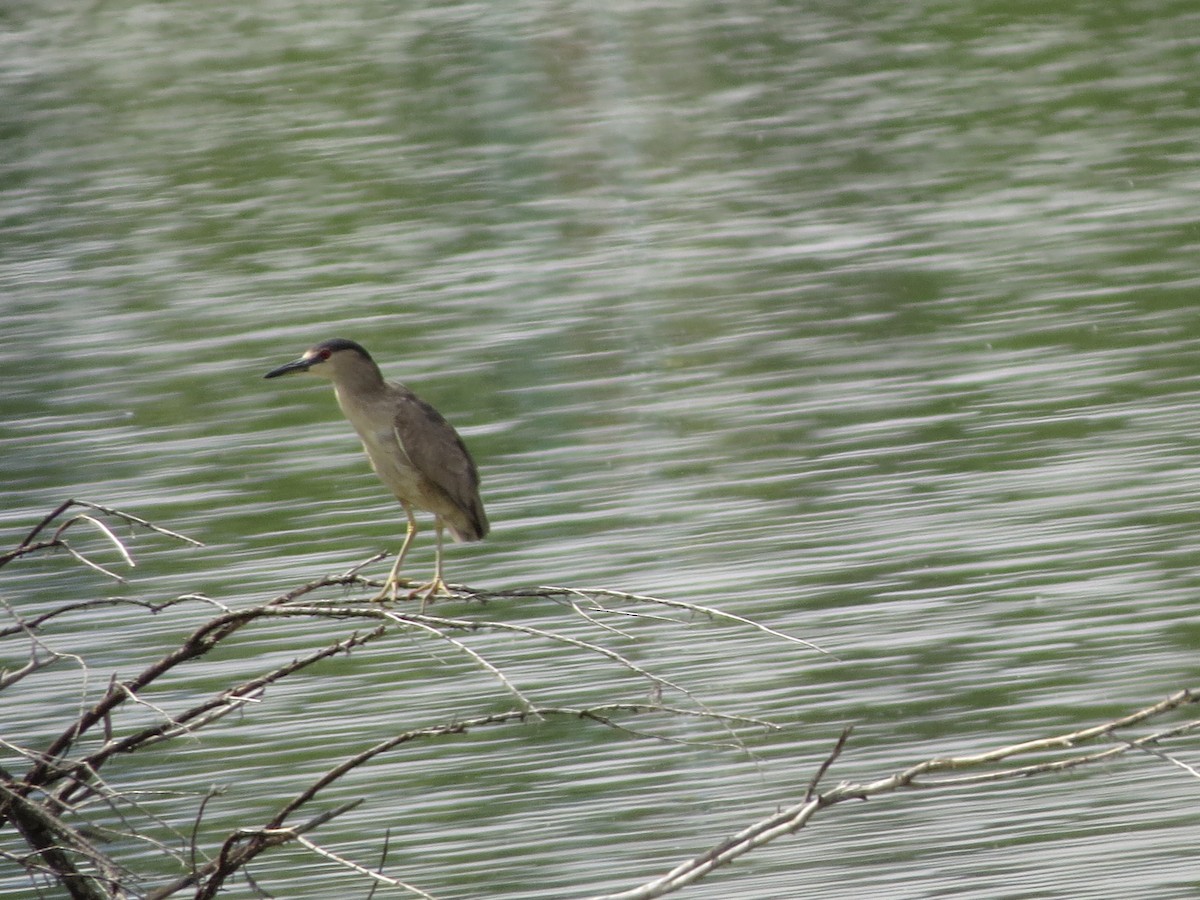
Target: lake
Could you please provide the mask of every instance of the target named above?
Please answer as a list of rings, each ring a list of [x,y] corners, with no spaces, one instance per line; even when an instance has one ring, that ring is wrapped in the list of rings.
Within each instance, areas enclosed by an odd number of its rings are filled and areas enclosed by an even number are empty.
[[[607,3],[193,2],[50,3],[12,3],[0,15],[3,234],[0,289],[6,368],[0,406],[1,550],[68,496],[114,506],[204,542],[199,549],[120,527],[139,566],[129,571],[101,535],[78,531],[78,547],[131,579],[121,586],[60,556],[13,563],[0,573],[0,597],[21,615],[96,596],[156,602],[190,593],[241,609],[399,546],[404,514],[377,482],[325,382],[261,377],[324,337],[353,338],[457,425],[478,461],[493,532],[484,543],[447,548],[447,578],[488,592],[540,585],[612,589],[717,608],[821,645],[829,656],[739,624],[626,603],[598,624],[547,597],[435,603],[431,613],[544,629],[605,646],[687,690],[662,701],[773,721],[783,730],[739,729],[741,748],[711,720],[622,717],[634,735],[567,718],[490,727],[398,748],[318,797],[310,815],[362,796],[364,803],[309,837],[371,869],[388,835],[387,871],[440,899],[585,897],[635,887],[799,798],[847,723],[856,730],[826,781],[878,779],[930,757],[973,753],[1101,723],[1162,699],[1196,678],[1199,359],[1195,10],[1188,3],[1070,4]],[[1162,758],[1139,753],[1058,776],[845,804],[682,892],[689,898],[1178,897],[1197,890],[1195,780]],[[146,808],[186,834],[210,785],[199,842],[212,855],[233,828],[254,826],[331,765],[399,732],[515,709],[517,698],[467,654],[418,631],[401,631],[317,665],[209,731],[113,764],[110,784],[190,793],[146,798]],[[75,654],[7,692],[4,740],[38,749],[88,700],[168,650],[215,611],[197,599],[152,616],[123,607],[96,609],[47,631],[48,646]],[[581,647],[500,629],[459,636],[536,704],[651,703],[660,689]],[[179,671],[153,702],[172,711],[349,634],[363,623],[271,619]],[[275,897],[318,898],[368,890],[367,881],[298,846],[264,854],[250,871]],[[151,848],[128,850],[155,880],[177,872]],[[409,557],[415,575],[432,568],[431,528]],[[13,863],[2,863],[0,893],[31,890]],[[1162,747],[1195,765],[1194,739]],[[6,647],[6,667],[24,662],[22,642]],[[144,708],[115,724],[154,720]],[[4,768],[26,767],[11,747]]]

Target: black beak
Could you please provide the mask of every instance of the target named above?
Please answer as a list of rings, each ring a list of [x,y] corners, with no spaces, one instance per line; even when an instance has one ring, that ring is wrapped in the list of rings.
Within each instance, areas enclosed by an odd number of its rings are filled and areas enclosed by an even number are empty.
[[[308,370],[319,358],[302,358],[273,369],[263,377],[268,379],[280,376],[294,372],[303,372]]]

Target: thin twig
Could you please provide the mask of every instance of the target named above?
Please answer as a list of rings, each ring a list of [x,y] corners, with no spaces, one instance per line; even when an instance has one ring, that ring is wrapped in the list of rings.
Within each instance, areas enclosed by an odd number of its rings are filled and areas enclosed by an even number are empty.
[[[536,589],[542,591],[548,591],[587,597],[601,596],[624,600],[630,602],[648,603],[705,615],[713,619],[721,619],[750,627],[775,637],[804,646],[835,659],[833,654],[814,643],[777,630],[748,618],[716,608],[688,602],[598,588],[574,588],[544,585]]]
[[[832,750],[823,760],[807,786],[803,802],[807,803],[813,798],[820,783],[830,768],[843,751],[853,731],[853,725],[847,725],[842,731]]]
[[[88,508],[122,519],[131,524],[141,527],[158,534],[198,547],[205,547],[203,543],[180,533],[159,526],[149,521],[116,508],[79,499],[72,499],[69,503]]]
[[[500,669],[481,654],[444,631],[413,617],[403,617],[393,614],[387,616],[399,624],[420,629],[448,643],[459,651],[467,655],[494,678],[528,710],[533,711],[535,704],[520,691]]]
[[[437,900],[433,896],[413,885],[365,867],[323,848],[301,835],[295,835],[294,839],[303,846],[317,854],[355,872],[382,884],[403,889],[416,895],[424,900]]]
[[[627,891],[595,897],[590,900],[651,900],[679,890],[745,854],[805,827],[817,812],[848,800],[861,800],[912,788],[928,789],[954,787],[985,782],[1050,774],[1069,768],[1114,757],[1155,744],[1167,737],[1200,730],[1200,719],[1131,740],[1101,752],[1078,754],[1066,759],[948,779],[918,780],[921,775],[931,772],[990,765],[1018,755],[1072,747],[1200,700],[1193,692],[1184,690],[1130,715],[1103,724],[1055,736],[1028,741],[969,756],[932,758],[885,778],[866,783],[844,782],[821,794],[814,790],[823,776],[845,748],[849,733],[845,729],[830,753],[823,760],[811,782],[803,800],[753,824],[696,857],[679,864],[665,874]]]
[[[54,533],[54,541],[62,540],[62,535],[77,522],[82,521],[87,522],[109,539],[129,567],[135,567],[135,562],[122,542],[103,522],[92,516],[85,514],[81,514],[71,518],[59,526]]]
[[[65,540],[60,539],[55,542],[57,546],[64,550],[79,562],[88,567],[122,584],[127,584],[126,579],[118,574],[94,562],[81,553],[72,548]]]

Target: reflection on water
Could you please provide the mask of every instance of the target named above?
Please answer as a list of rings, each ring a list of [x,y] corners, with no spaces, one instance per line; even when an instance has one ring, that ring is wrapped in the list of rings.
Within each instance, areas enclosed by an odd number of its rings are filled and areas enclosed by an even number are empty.
[[[364,811],[327,834],[368,858],[383,821],[401,852],[437,865],[405,873],[437,896],[559,897],[571,889],[627,886],[797,795],[843,722],[861,723],[840,777],[876,776],[935,753],[986,747],[1104,718],[1182,687],[1192,673],[1195,349],[1193,51],[1177,38],[1197,23],[1184,4],[1129,18],[1121,10],[1017,16],[998,9],[857,7],[642,5],[324,5],[278,1],[249,10],[210,4],[43,5],[9,10],[1,49],[4,227],[0,290],[8,359],[0,443],[5,533],[17,536],[66,495],[113,503],[205,540],[205,552],[141,546],[136,593],[161,597],[198,589],[235,606],[398,545],[403,517],[375,482],[326,388],[280,393],[259,380],[269,363],[333,334],[358,339],[460,427],[480,464],[494,532],[485,544],[450,548],[449,571],[469,584],[597,584],[720,605],[822,643],[836,662],[728,628],[655,632],[651,654],[713,704],[796,724],[763,747],[764,763],[559,729],[499,732],[380,765]],[[1179,830],[1176,777],[1149,760],[1078,780],[843,812],[691,895],[793,896],[818,879],[830,897],[1020,896],[1025,882],[1056,895],[1087,893],[1137,870],[1141,896],[1177,896]],[[351,658],[319,712],[281,691],[228,737],[198,742],[192,755],[218,778],[237,772],[260,797],[296,773],[262,761],[317,740],[353,753],[363,730],[472,714],[495,687],[464,666],[427,663],[395,682],[400,645]],[[79,641],[95,652],[154,653],[190,624],[176,618],[137,628],[102,619]],[[296,876],[273,872],[271,887],[290,896],[327,895],[309,856],[295,856]],[[568,672],[548,648],[521,688],[552,696]],[[8,571],[5,591],[18,604],[41,603],[37,578]],[[352,691],[381,699],[349,735],[341,701]],[[296,635],[262,631],[254,652],[291,654]],[[212,807],[214,833],[235,824],[244,793]],[[68,574],[73,591],[98,590],[89,575]],[[556,616],[557,610],[514,608],[506,616]]]

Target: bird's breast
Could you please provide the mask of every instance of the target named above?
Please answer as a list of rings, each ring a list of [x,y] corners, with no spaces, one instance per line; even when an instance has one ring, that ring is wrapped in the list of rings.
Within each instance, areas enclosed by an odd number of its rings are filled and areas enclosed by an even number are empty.
[[[425,479],[412,462],[395,432],[388,432],[368,429],[359,431],[360,439],[373,468],[379,477],[398,499],[425,507],[423,497],[426,491]]]

